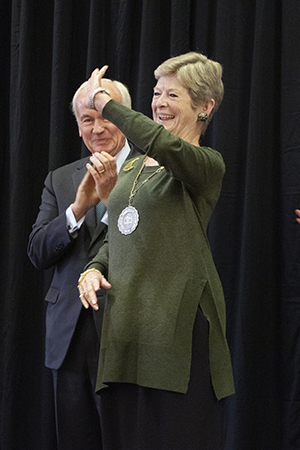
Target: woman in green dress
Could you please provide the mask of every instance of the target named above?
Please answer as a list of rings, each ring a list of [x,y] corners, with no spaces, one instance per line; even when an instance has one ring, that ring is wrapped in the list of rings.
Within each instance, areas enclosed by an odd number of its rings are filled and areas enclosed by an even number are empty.
[[[86,95],[86,102],[119,128],[144,154],[124,164],[108,202],[108,235],[105,243],[79,280],[80,299],[85,307],[97,308],[96,292],[101,286],[109,291],[103,321],[98,371],[97,389],[101,402],[101,415],[104,450],[166,450],[221,449],[224,442],[223,398],[234,393],[230,355],[226,339],[226,316],[223,290],[212,257],[206,234],[207,225],[219,197],[225,167],[221,154],[211,148],[199,146],[200,138],[223,99],[222,66],[195,51],[166,60],[155,71],[156,82],[152,102],[153,120],[115,102],[101,86],[101,80],[108,67],[96,69],[89,80]],[[103,168],[99,168],[99,177]]]

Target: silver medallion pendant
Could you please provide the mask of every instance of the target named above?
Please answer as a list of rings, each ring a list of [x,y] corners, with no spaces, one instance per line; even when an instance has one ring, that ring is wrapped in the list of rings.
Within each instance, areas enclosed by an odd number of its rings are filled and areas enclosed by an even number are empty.
[[[137,209],[131,206],[127,206],[121,213],[118,219],[118,228],[121,233],[125,235],[131,234],[136,228],[138,224],[139,219],[139,215]]]

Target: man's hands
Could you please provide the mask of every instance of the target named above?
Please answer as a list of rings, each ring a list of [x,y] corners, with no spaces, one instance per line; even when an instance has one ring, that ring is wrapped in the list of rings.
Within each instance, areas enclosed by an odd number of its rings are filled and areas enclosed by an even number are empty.
[[[96,153],[90,158],[93,165],[87,163],[87,169],[94,179],[95,187],[98,197],[106,206],[107,204],[108,198],[111,191],[114,187],[116,183],[117,179],[117,171],[116,158],[105,152]]]
[[[87,166],[88,172],[86,173],[79,186],[76,195],[75,202],[71,205],[73,213],[77,222],[87,213],[89,209],[97,205],[100,200],[106,205],[110,193],[117,181],[117,173],[116,158],[105,152],[93,154],[90,158],[93,165],[88,163]]]

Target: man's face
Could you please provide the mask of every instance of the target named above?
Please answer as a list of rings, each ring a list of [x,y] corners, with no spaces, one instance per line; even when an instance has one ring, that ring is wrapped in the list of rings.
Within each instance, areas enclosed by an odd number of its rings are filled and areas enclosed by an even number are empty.
[[[88,149],[92,153],[104,151],[108,153],[112,156],[114,156],[125,146],[125,136],[114,124],[103,118],[100,113],[92,109],[86,108],[84,101],[84,93],[80,93],[76,101],[76,116],[78,124],[79,133]],[[102,79],[101,86],[110,93],[111,98],[121,103],[122,103],[122,97],[119,90],[111,80]]]

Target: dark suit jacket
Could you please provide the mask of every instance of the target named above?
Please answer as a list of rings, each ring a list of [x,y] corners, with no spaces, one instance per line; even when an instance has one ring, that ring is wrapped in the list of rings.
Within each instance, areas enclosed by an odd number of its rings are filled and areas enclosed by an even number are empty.
[[[71,238],[66,225],[66,210],[75,199],[77,189],[86,171],[86,164],[90,159],[87,157],[57,169],[47,175],[42,195],[42,201],[37,219],[29,238],[28,256],[37,269],[46,269],[54,266],[55,270],[51,284],[45,298],[48,303],[46,315],[46,323],[45,362],[46,366],[52,369],[58,369],[63,362],[75,329],[79,315],[83,307],[80,300],[77,285],[78,279],[85,266],[97,253],[104,240],[106,232],[106,226],[101,222],[96,226],[96,218],[95,207],[88,211],[85,221],[81,227],[76,238]],[[128,159],[138,154],[137,149],[131,149]],[[105,291],[99,293],[99,302],[104,301]]]

